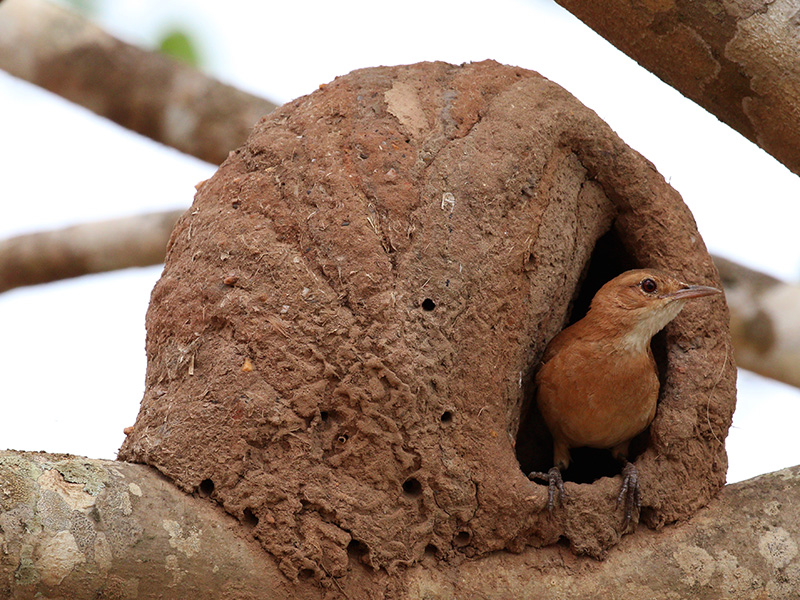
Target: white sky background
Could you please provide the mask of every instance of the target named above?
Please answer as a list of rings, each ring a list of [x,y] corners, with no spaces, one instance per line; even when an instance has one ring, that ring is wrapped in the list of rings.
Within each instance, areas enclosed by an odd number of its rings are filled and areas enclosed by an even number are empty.
[[[568,89],[612,126],[628,143],[653,161],[688,204],[711,251],[791,281],[800,276],[800,248],[797,227],[800,217],[800,179],[762,151],[635,64],[550,0],[497,0],[493,2],[409,0],[401,3],[344,1],[275,2],[172,0],[116,0],[100,4],[96,21],[119,38],[148,47],[173,23],[197,33],[207,71],[227,82],[280,103],[315,90],[318,85],[357,68],[435,60],[458,63],[489,58],[535,70]],[[0,294],[0,448],[72,453],[112,459],[124,436],[121,430],[134,422],[144,385],[144,314],[160,266],[93,276]],[[91,220],[190,205],[195,183],[212,175],[216,168],[131,133],[0,71],[0,237]],[[800,463],[796,426],[800,419],[800,391],[740,371],[738,406],[727,444],[730,459],[729,482]]]

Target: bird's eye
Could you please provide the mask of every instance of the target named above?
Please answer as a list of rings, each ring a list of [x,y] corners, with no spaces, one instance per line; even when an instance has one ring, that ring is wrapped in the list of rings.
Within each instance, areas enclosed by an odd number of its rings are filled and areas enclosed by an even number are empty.
[[[657,284],[652,278],[646,278],[641,281],[640,286],[643,291],[649,294],[655,292],[657,288]]]

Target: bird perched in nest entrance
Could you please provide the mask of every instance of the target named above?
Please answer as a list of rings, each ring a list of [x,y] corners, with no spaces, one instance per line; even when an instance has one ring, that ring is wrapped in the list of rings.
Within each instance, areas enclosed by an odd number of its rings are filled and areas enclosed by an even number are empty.
[[[659,379],[650,343],[653,336],[675,318],[688,300],[722,292],[714,287],[687,284],[663,272],[653,269],[640,269],[625,272],[606,283],[595,295],[587,315],[555,336],[546,348],[536,379],[538,407],[553,437],[555,466],[546,473],[533,471],[528,478],[546,480],[549,485],[548,508],[552,510],[556,493],[566,497],[561,473],[570,463],[570,448],[586,447],[611,449],[613,456],[624,463],[622,486],[617,499],[618,504],[625,500],[625,526],[629,523],[634,505],[640,509],[641,502],[637,468],[628,461],[628,446],[631,439],[646,429],[655,416],[659,387]]]

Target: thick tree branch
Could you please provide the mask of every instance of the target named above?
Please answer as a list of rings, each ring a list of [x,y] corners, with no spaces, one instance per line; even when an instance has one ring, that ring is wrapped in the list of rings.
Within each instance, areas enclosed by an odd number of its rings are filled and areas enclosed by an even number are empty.
[[[771,154],[796,174],[800,174],[800,111],[797,106],[800,95],[800,46],[797,42],[800,25],[800,12],[794,0],[758,0],[751,2],[724,0],[717,2],[632,2],[625,0],[598,2],[591,0],[555,0],[601,35],[653,73]]]
[[[795,598],[800,582],[800,466],[725,487],[718,498],[688,522],[655,531],[641,527],[612,550],[604,562],[575,556],[563,547],[529,548],[520,554],[499,552],[483,558],[453,563],[437,562],[432,556],[413,568],[391,575],[367,569],[353,553],[347,575],[336,580],[288,582],[272,558],[247,539],[247,526],[239,524],[208,500],[185,495],[148,466],[70,456],[6,451],[0,453],[0,597],[14,599],[55,596],[77,600],[102,597],[127,598],[261,599],[366,598],[380,590],[393,589],[392,599],[442,598],[587,598],[650,599],[684,598],[707,599]],[[214,494],[207,488],[197,494]]]
[[[130,267],[155,265],[164,262],[166,244],[176,221],[183,211],[177,210],[73,226],[65,229],[23,235],[0,241],[0,292],[21,286],[39,284],[82,275],[116,270]]]
[[[0,6],[0,67],[11,74],[47,89],[143,135],[214,164],[220,164],[229,152],[242,144],[256,121],[276,107],[273,103],[224,84],[188,66],[157,53],[146,51],[118,40],[79,16],[40,0],[5,0]]]
[[[8,599],[49,598],[213,598],[260,599],[269,597],[263,590],[280,589],[277,569],[260,547],[245,540],[239,525],[213,504],[188,497],[149,467],[118,462],[86,459],[74,456],[8,452],[0,452],[0,569],[0,597]]]

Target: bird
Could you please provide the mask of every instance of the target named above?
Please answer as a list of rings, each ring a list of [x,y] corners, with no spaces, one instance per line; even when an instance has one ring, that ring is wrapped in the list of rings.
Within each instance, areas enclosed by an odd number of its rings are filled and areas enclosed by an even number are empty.
[[[596,292],[586,316],[558,333],[547,345],[535,379],[538,408],[553,438],[554,466],[547,472],[532,472],[527,476],[532,480],[539,479],[548,482],[548,510],[553,511],[556,494],[562,502],[566,495],[561,472],[569,466],[571,449],[581,447],[610,449],[613,457],[622,463],[622,484],[617,500],[617,506],[625,499],[624,527],[630,523],[633,507],[641,509],[641,493],[636,466],[628,461],[629,442],[649,426],[656,413],[660,385],[656,364],[651,348],[651,338],[677,316],[687,301],[721,293],[719,289],[703,285],[690,285],[663,271],[656,269],[634,269],[622,273],[606,283]]]

